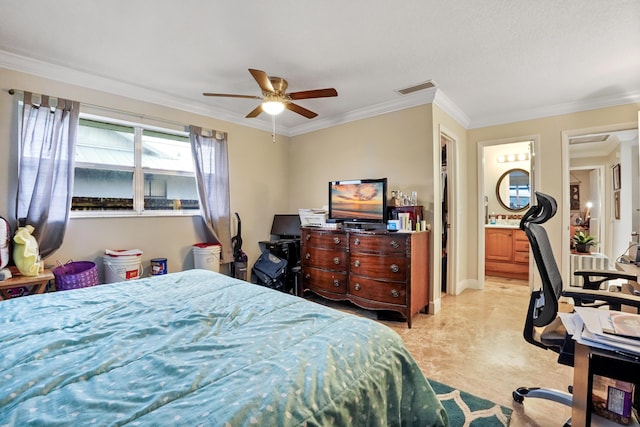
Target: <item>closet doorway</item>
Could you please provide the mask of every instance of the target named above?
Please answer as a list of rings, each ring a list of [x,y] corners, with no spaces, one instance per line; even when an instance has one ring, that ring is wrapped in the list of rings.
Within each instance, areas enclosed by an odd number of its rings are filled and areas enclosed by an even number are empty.
[[[442,213],[441,217],[442,229],[442,253],[441,293],[447,293],[449,271],[448,270],[448,263],[450,247],[449,244],[449,236],[450,226],[449,219],[450,199],[451,201],[447,171],[448,173],[447,163],[448,153],[451,149],[452,140],[446,135],[441,133],[440,137],[441,141],[441,178],[442,186],[441,190],[442,198],[441,196]]]
[[[457,295],[464,290],[463,284],[458,283],[457,278],[459,277],[457,260],[461,257],[460,253],[459,234],[456,228],[459,218],[456,199],[457,191],[457,136],[440,125],[440,152],[439,156],[440,170],[439,182],[440,208],[439,218],[434,218],[434,222],[438,220],[440,227],[440,236],[433,236],[440,239],[440,244],[432,245],[440,251],[440,257],[434,256],[432,261],[441,263],[441,276],[435,279],[440,280],[438,293]]]

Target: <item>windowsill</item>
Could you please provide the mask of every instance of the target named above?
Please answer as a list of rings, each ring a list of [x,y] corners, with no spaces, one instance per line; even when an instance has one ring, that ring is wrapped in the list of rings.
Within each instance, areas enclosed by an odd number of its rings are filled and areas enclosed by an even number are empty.
[[[200,216],[200,211],[147,211],[140,213],[133,212],[105,211],[73,211],[70,215],[70,219],[95,218],[103,219],[108,218],[138,218],[161,217],[187,217]]]

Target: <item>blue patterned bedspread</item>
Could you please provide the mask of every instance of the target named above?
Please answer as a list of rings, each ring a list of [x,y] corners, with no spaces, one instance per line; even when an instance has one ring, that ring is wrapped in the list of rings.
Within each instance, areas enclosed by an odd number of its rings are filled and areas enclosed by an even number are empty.
[[[423,426],[446,425],[447,416],[429,384],[397,334],[383,325],[288,295],[205,270],[192,270],[173,274],[82,289],[19,298],[0,302],[0,426],[57,425],[242,426]]]

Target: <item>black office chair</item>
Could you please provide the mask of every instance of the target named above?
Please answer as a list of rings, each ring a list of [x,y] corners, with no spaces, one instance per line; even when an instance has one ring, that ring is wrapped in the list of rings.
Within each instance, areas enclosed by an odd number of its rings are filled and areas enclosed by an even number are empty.
[[[626,294],[622,292],[611,292],[606,290],[577,288],[563,289],[562,278],[554,257],[546,230],[542,225],[556,214],[557,208],[555,198],[536,191],[536,203],[524,214],[519,227],[526,233],[542,283],[541,289],[532,291],[523,333],[526,341],[541,348],[551,350],[558,353],[558,363],[573,367],[574,341],[567,333],[558,315],[558,301],[561,296],[573,298],[574,305],[606,305],[613,310],[620,310],[621,305],[640,307],[640,297]],[[520,387],[513,392],[513,399],[521,404],[525,397],[546,399],[570,406],[572,402],[572,394],[562,391],[536,387]],[[607,278],[589,281],[589,286],[602,286],[607,280],[620,279],[637,281],[637,277],[612,271],[606,271]],[[575,272],[582,277],[602,276],[603,272],[599,270]],[[566,425],[571,425],[568,420]]]

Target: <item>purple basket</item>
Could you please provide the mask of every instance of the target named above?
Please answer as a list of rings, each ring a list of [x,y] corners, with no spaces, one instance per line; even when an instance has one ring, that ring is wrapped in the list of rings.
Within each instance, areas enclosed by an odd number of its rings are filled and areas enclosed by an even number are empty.
[[[74,262],[70,261],[63,265],[60,265],[53,270],[55,278],[56,290],[61,291],[94,286],[99,284],[97,269],[95,263],[88,261],[84,261]]]

